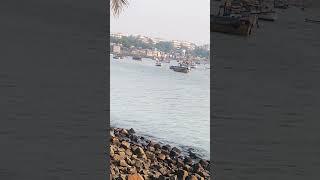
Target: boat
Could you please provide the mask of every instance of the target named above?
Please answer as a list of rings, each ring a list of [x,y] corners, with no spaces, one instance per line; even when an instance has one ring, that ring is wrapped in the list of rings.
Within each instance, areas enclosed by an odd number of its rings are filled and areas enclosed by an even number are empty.
[[[320,20],[315,20],[306,18],[305,21],[305,22],[314,23],[320,24]]]
[[[224,3],[226,4],[222,6],[220,6],[219,11],[217,15],[211,15],[211,27],[210,25],[211,32],[216,32],[227,33],[231,34],[247,36],[251,34],[254,28],[257,23],[258,18],[257,14],[253,14],[250,11],[246,12],[241,11],[241,4],[237,5]],[[223,9],[222,16],[221,13],[221,9]]]
[[[258,17],[258,19],[268,21],[273,21],[277,20],[277,15],[276,11],[270,10],[268,11],[263,11],[259,12]]]
[[[115,55],[114,57],[113,55],[113,59],[123,59],[123,56],[119,55]]]
[[[142,58],[139,56],[133,56],[132,58],[133,60],[142,61]]]
[[[252,33],[253,28],[257,18],[253,16],[246,16],[248,17],[242,16],[233,15],[225,16],[217,16],[213,15],[212,17],[211,15],[211,31],[216,32],[227,33],[239,35],[248,36]]]
[[[181,64],[177,66],[170,66],[170,70],[171,69],[176,72],[180,72],[185,73],[191,72],[189,71],[191,70],[189,66],[185,66]]]
[[[193,69],[197,68],[197,67],[196,63],[193,62],[190,64],[190,68],[194,68]]]
[[[158,60],[157,59],[155,65],[158,66],[162,66],[162,63]]]

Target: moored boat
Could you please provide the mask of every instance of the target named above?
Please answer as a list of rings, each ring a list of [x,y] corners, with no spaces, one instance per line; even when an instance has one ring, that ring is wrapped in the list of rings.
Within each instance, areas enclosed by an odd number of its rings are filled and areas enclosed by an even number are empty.
[[[162,66],[162,65],[161,61],[157,60],[156,61],[155,65],[158,66]]]
[[[211,31],[216,32],[228,33],[232,34],[241,35],[247,36],[251,34],[253,29],[256,22],[256,18],[253,16],[255,15],[241,16],[242,15],[236,16],[231,15],[227,16],[217,16],[213,15],[211,18]]]
[[[133,56],[132,58],[133,60],[142,61],[142,58],[139,56]]]
[[[177,72],[187,73],[190,72],[191,68],[190,70],[190,67],[186,66],[178,65],[180,66],[170,66],[170,70],[171,69]]]

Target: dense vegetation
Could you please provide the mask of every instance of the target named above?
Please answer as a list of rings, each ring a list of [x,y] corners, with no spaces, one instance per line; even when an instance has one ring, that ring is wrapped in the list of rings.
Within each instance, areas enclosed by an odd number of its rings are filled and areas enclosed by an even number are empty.
[[[152,50],[156,49],[162,51],[166,53],[179,52],[180,50],[174,48],[173,44],[171,42],[167,41],[162,41],[155,44],[153,44],[151,40],[147,43],[134,36],[124,36],[121,38],[110,37],[110,42],[113,43],[121,44],[126,48],[130,48],[133,46],[137,48],[148,49]],[[205,49],[198,47],[197,46],[194,50],[190,50],[186,52],[190,54],[192,54],[191,55],[200,57],[209,58],[209,51]]]

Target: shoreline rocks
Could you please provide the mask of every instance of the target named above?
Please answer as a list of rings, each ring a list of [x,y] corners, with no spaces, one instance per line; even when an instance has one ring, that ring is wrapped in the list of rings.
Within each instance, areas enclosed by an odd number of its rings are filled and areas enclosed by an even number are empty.
[[[203,180],[210,179],[210,162],[201,158],[199,162],[195,162],[191,157],[182,155],[179,148],[168,145],[161,146],[160,144],[139,136],[135,135],[135,131],[132,129],[112,128],[110,131],[111,138],[110,139],[110,175],[112,180],[187,180]]]

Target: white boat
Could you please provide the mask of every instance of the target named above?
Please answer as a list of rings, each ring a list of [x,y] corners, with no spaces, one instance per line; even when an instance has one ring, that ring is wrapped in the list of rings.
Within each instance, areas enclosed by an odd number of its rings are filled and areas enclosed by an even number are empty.
[[[197,68],[197,64],[193,62],[190,64],[190,68],[194,68],[193,69]]]

